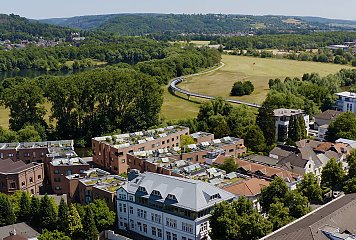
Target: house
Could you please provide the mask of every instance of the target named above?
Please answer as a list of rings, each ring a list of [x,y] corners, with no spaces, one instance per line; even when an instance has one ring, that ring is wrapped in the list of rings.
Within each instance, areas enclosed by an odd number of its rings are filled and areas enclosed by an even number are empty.
[[[339,111],[345,112],[349,111],[355,113],[356,113],[356,93],[348,92],[345,91],[345,92],[336,93],[337,98],[339,98],[336,101],[336,109]]]
[[[278,162],[278,159],[267,156],[254,154],[246,157],[247,160],[252,162],[257,163],[274,167],[276,167]]]
[[[355,239],[350,233],[356,234],[356,225],[355,221],[356,211],[356,193],[342,196],[331,202],[319,208],[303,217],[272,233],[261,239],[262,240],[284,240],[288,239],[299,240],[315,239],[319,240],[340,239],[350,240]]]
[[[189,128],[178,126],[167,126],[169,127],[131,133],[109,136],[98,137],[92,138],[93,162],[107,170],[118,174],[127,172],[128,165],[127,162],[127,154],[140,151],[156,150],[160,149],[178,147],[180,146],[180,140],[181,136],[189,134]]]
[[[44,173],[44,167],[43,163],[36,163],[34,162],[27,164],[21,161],[16,162],[10,159],[0,160],[0,192],[4,193],[9,194],[13,193],[18,190],[23,190],[28,192],[31,194],[40,194],[40,189],[43,185]]]
[[[319,126],[328,125],[333,121],[335,121],[338,116],[343,113],[341,111],[333,110],[327,110],[319,114],[314,117],[315,119],[314,123],[314,127],[316,130]]]
[[[222,201],[232,201],[235,197],[235,195],[205,182],[152,173],[148,172],[141,174],[132,170],[129,174],[129,182],[121,187],[117,191],[117,202],[118,228],[139,234],[146,238],[155,239],[180,239],[184,240],[203,239],[210,239],[209,234],[210,227],[209,222],[210,213],[214,205]]]
[[[274,158],[278,160],[280,160],[288,156],[293,153],[297,153],[298,151],[298,149],[296,147],[292,146],[282,145],[278,145],[271,150],[269,154],[269,157]]]
[[[355,140],[351,140],[342,138],[338,139],[334,142],[337,143],[341,143],[345,144],[348,150],[350,151],[354,149],[356,149],[356,142]]]
[[[0,228],[0,239],[7,240],[37,240],[37,238],[40,234],[32,228],[22,221],[21,223],[18,223],[1,227]]]
[[[223,187],[224,190],[234,194],[237,196],[245,196],[247,199],[252,201],[254,205],[255,209],[257,209],[258,211],[262,210],[258,201],[258,197],[260,196],[261,192],[262,189],[270,185],[270,181],[264,180],[265,179],[254,178],[250,178],[250,179],[238,182],[234,184]]]
[[[292,116],[299,117],[297,116],[302,116],[304,120],[306,128],[307,134],[308,136],[309,132],[309,115],[305,114],[303,110],[297,109],[299,110],[293,109],[287,109],[281,108],[279,109],[275,109],[274,112],[275,124],[276,134],[276,138],[278,142],[285,142],[288,138],[288,132],[289,122]]]
[[[334,51],[336,51],[340,49],[345,52],[347,52],[349,50],[349,46],[347,45],[330,45],[326,48],[333,50]]]

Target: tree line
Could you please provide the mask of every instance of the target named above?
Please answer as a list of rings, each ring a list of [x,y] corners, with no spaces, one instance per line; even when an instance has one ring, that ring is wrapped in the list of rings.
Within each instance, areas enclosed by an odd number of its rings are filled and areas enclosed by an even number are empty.
[[[43,234],[37,238],[41,240],[50,239],[77,239],[96,240],[100,232],[113,226],[116,217],[114,212],[110,210],[105,201],[99,199],[87,205],[73,204],[68,205],[62,198],[59,205],[59,207],[53,198],[46,195],[40,198],[35,196],[30,196],[30,194],[24,191],[18,191],[11,195],[7,195],[0,193],[0,226],[4,226],[14,224],[18,222],[25,222]]]
[[[203,68],[212,67],[220,62],[220,55],[218,51],[205,48],[198,49],[189,47],[184,49],[178,48],[167,53],[168,57],[164,59],[144,62],[133,66],[123,63],[94,70],[89,70],[81,73],[58,77],[54,76],[44,76],[33,79],[17,78],[3,80],[0,86],[0,94],[1,104],[10,110],[10,130],[18,132],[28,126],[32,130],[31,126],[35,129],[42,140],[49,139],[76,139],[78,144],[82,145],[89,144],[91,137],[119,131],[137,131],[143,129],[147,129],[160,123],[159,114],[163,100],[161,84],[167,83],[169,79],[183,75],[196,72]],[[4,136],[11,140],[16,139],[13,132],[4,132]],[[50,104],[49,122],[45,120],[47,111],[45,107],[46,103]],[[26,133],[33,137],[30,133]]]

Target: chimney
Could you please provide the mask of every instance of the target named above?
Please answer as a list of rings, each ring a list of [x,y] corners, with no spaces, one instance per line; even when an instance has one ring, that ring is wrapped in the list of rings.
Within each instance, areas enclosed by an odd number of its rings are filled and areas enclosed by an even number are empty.
[[[16,229],[14,228],[13,230],[9,232],[10,236],[15,236],[16,234]]]

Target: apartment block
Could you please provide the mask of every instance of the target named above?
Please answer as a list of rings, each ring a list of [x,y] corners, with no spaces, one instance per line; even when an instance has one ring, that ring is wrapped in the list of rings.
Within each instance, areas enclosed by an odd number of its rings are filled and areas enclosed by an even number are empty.
[[[110,173],[100,169],[94,168],[95,169],[90,169],[79,174],[75,174],[71,175],[65,177],[65,181],[68,189],[67,200],[69,203],[78,202],[82,204],[88,204],[92,202],[96,199],[103,199],[107,202],[110,209],[115,211],[116,207],[116,191],[119,187],[127,182],[127,179],[116,175],[110,175]]]
[[[35,195],[40,193],[40,189],[43,185],[44,173],[44,164],[35,162],[27,164],[21,161],[14,161],[10,159],[0,160],[0,192],[4,193],[9,194],[13,193],[18,190],[23,190]]]
[[[144,237],[152,239],[176,240],[210,239],[209,234],[210,227],[209,222],[210,213],[214,205],[222,201],[232,201],[235,197],[234,195],[210,184],[205,182],[153,173],[148,172],[141,174],[137,172],[129,172],[129,182],[122,186],[117,191],[117,202],[118,224],[119,229],[137,233]]]
[[[52,189],[55,194],[67,194],[69,191],[68,185],[66,183],[65,178],[70,175],[84,173],[85,171],[90,169],[90,165],[80,158],[79,157],[75,157],[73,158],[56,158],[52,160],[49,164],[48,173],[48,177],[50,181]]]
[[[110,171],[118,174],[127,172],[127,154],[140,151],[155,150],[166,148],[180,147],[180,140],[181,136],[189,134],[189,128],[178,126],[171,126],[167,127],[132,133],[123,134],[111,136],[96,137],[92,139],[93,158],[93,162]]]
[[[339,92],[341,93],[336,93],[337,98],[336,103],[336,109],[340,111],[345,112],[349,111],[355,113],[356,113],[356,93],[348,92]]]
[[[289,122],[292,116],[302,116],[304,119],[305,124],[307,133],[309,136],[309,115],[305,114],[303,110],[297,109],[299,110],[293,109],[288,109],[280,108],[282,109],[278,109],[274,110],[275,123],[276,133],[276,137],[278,142],[285,142],[288,138],[288,132]]]

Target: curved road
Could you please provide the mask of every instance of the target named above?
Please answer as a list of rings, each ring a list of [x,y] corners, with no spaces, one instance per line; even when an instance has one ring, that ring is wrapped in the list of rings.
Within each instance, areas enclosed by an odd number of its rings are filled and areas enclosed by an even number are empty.
[[[175,78],[170,82],[169,87],[172,91],[177,92],[179,92],[188,96],[188,98],[191,96],[199,98],[208,99],[215,99],[215,97],[207,95],[196,93],[190,92],[181,88],[180,89],[177,85],[183,81],[183,79],[181,78]],[[251,107],[260,108],[261,106],[257,104],[253,103],[250,103],[242,101],[231,99],[224,99],[228,102],[236,104],[241,104],[246,105]]]

